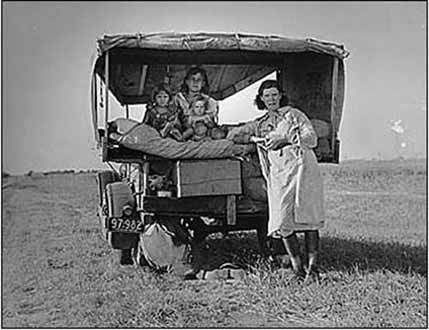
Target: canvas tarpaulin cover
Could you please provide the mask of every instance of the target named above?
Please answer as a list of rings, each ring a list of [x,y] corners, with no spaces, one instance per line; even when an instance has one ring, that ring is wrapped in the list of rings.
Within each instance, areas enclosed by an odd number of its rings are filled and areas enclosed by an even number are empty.
[[[98,40],[98,56],[96,70],[100,76],[104,77],[103,54],[109,51],[114,69],[110,70],[110,86],[118,101],[123,104],[136,104],[149,102],[150,92],[157,83],[167,74],[171,79],[171,88],[173,92],[177,92],[187,70],[190,66],[198,63],[206,69],[209,77],[210,95],[217,100],[222,100],[241,90],[274,71],[279,64],[283,63],[285,54],[293,54],[305,52],[328,55],[342,60],[349,55],[342,45],[310,39],[298,39],[275,36],[264,36],[243,34],[197,33],[157,33],[151,34],[107,35]],[[249,59],[252,55],[258,54],[256,58]]]
[[[98,40],[98,50],[100,55],[106,51],[117,47],[126,48],[157,49],[170,50],[205,50],[209,49],[228,50],[235,50],[263,51],[284,53],[310,51],[328,54],[342,59],[348,56],[348,51],[341,45],[330,42],[321,41],[311,38],[302,39],[294,38],[289,38],[271,35],[267,36],[236,33],[164,33],[142,34],[137,34],[106,35],[101,39]]]
[[[118,140],[121,145],[128,148],[164,158],[169,159],[198,159],[225,158],[237,156],[244,154],[249,150],[250,145],[238,145],[229,140],[224,139],[220,140],[194,141],[179,142],[170,138],[162,138],[157,130],[152,127],[145,124],[137,124],[131,120],[121,118],[116,120],[116,125],[121,126],[128,125],[128,122],[135,125],[122,135]]]
[[[150,99],[154,86],[167,77],[173,94],[179,91],[186,72],[193,64],[202,64],[208,75],[210,90],[210,96],[217,100],[222,100],[238,92],[281,67],[286,66],[286,78],[284,88],[289,98],[312,119],[318,119],[330,122],[334,133],[338,133],[344,97],[344,67],[343,60],[350,54],[342,45],[309,38],[289,38],[278,36],[235,33],[168,33],[106,35],[97,40],[97,54],[93,63],[93,70],[103,81],[105,77],[104,54],[109,50],[109,88],[120,104],[146,104]],[[332,75],[332,58],[338,61],[338,77],[336,97],[331,97]],[[92,107],[94,128],[97,133],[97,109]],[[334,98],[336,102],[334,107],[329,106]],[[310,89],[306,84],[313,84]],[[300,72],[307,68],[307,72]],[[307,66],[312,63],[311,68]]]

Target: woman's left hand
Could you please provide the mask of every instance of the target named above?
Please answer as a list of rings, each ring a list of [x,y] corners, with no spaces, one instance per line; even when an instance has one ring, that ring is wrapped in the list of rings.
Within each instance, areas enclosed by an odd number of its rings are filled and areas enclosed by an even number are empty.
[[[269,133],[266,137],[266,141],[267,141],[265,145],[267,149],[272,150],[276,150],[281,148],[288,144],[288,140],[281,135],[276,133]]]

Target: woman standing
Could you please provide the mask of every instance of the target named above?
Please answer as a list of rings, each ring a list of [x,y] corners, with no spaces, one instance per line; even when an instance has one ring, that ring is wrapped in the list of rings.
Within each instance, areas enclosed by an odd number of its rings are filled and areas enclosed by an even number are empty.
[[[282,93],[276,80],[266,80],[261,85],[255,100],[258,109],[268,111],[265,115],[230,131],[227,138],[243,143],[252,141],[256,143],[263,175],[267,183],[268,206],[269,210],[268,235],[274,238],[281,238],[290,257],[293,269],[296,275],[307,278],[313,275],[317,275],[317,261],[319,249],[319,229],[323,227],[324,221],[323,194],[323,183],[315,154],[312,150],[317,144],[317,136],[308,118],[299,110],[287,105],[287,98]],[[307,266],[302,264],[296,232],[304,232],[307,258]]]

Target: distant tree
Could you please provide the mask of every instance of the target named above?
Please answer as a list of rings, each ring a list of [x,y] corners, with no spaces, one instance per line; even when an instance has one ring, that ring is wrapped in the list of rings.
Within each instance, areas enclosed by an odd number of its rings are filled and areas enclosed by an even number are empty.
[[[31,170],[27,173],[27,176],[32,176],[34,172],[35,171]]]
[[[11,175],[10,174],[6,172],[2,172],[2,178],[10,177]]]

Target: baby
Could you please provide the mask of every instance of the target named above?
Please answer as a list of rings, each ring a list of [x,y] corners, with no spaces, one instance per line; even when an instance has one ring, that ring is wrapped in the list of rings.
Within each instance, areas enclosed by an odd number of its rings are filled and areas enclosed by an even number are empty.
[[[153,104],[147,109],[143,122],[153,127],[159,131],[160,135],[164,138],[168,136],[172,137],[178,141],[183,141],[183,137],[181,131],[181,125],[179,120],[177,111],[170,106],[170,102],[172,97],[168,87],[166,84],[160,84],[153,90],[152,100]]]
[[[226,127],[216,126],[211,129],[211,137],[214,141],[215,140],[225,139],[227,135],[228,131],[228,130]]]
[[[183,139],[186,140],[190,138],[195,141],[199,141],[204,139],[211,138],[210,134],[213,127],[215,127],[215,124],[211,116],[206,113],[208,106],[208,99],[202,96],[198,96],[192,103],[191,106],[191,112],[189,116],[185,118],[185,125],[186,129],[183,133]]]

